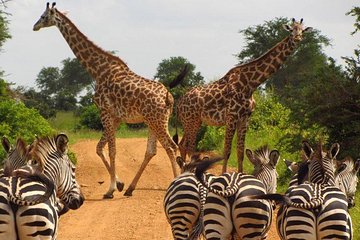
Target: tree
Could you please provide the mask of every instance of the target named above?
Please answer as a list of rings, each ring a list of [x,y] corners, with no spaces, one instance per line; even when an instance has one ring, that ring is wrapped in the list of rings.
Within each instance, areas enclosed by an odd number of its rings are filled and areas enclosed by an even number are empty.
[[[191,64],[186,58],[178,56],[180,57],[170,57],[169,59],[165,59],[160,62],[155,75],[154,78],[158,80],[166,86],[169,86],[169,83],[175,79],[177,75],[181,72],[185,64],[189,64],[189,71],[187,75],[184,79],[180,84],[180,85],[170,90],[176,101],[180,97],[188,90],[193,87],[204,84],[204,79],[199,72],[195,72],[196,65]]]
[[[270,77],[265,86],[272,86],[277,94],[281,96],[281,101],[293,96],[297,96],[297,89],[304,85],[309,84],[307,80],[308,76],[314,73],[319,66],[326,65],[327,58],[322,49],[324,46],[328,46],[330,42],[328,38],[320,34],[320,31],[313,29],[312,31],[305,34],[305,38],[303,40],[298,46],[296,50],[286,61],[282,68]],[[261,25],[250,27],[240,31],[244,35],[246,44],[243,50],[237,55],[240,63],[244,63],[248,61],[259,57],[288,35],[288,32],[283,29],[284,24],[289,24],[290,20],[286,18],[275,18],[274,20],[268,21]],[[291,99],[291,104],[294,102]]]

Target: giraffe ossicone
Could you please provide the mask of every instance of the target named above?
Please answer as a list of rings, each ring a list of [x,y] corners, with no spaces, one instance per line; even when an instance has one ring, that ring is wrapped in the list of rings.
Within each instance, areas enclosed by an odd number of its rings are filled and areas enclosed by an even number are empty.
[[[255,101],[253,97],[253,93],[259,85],[265,82],[269,77],[279,69],[289,55],[295,50],[297,43],[303,39],[303,33],[312,29],[310,28],[304,28],[302,19],[298,22],[293,19],[290,25],[286,25],[285,28],[290,34],[264,54],[256,59],[247,63],[236,66],[228,71],[222,78],[210,84],[193,88],[181,97],[177,105],[177,116],[181,123],[184,129],[183,137],[179,144],[179,148],[182,158],[185,159],[187,154],[192,155],[195,149],[196,135],[202,123],[212,126],[226,126],[224,146],[224,159],[222,172],[226,172],[227,168],[227,162],[230,155],[233,136],[237,131],[237,147],[238,169],[239,173],[243,171],[243,163],[246,131],[251,114],[254,110],[255,106]]]

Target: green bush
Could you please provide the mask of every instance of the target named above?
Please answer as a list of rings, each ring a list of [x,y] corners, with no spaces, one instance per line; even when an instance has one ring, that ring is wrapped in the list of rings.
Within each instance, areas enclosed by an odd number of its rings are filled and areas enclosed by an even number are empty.
[[[0,136],[6,136],[13,144],[18,137],[22,138],[29,143],[33,141],[36,135],[39,136],[43,136],[51,134],[54,134],[54,130],[50,126],[48,122],[34,109],[25,108],[27,107],[23,103],[12,100],[5,100],[0,102]],[[5,156],[5,152],[1,146],[0,151],[0,163]]]
[[[80,125],[87,128],[97,130],[102,130],[103,128],[100,117],[100,112],[96,105],[94,104],[87,106],[82,109],[80,115]]]

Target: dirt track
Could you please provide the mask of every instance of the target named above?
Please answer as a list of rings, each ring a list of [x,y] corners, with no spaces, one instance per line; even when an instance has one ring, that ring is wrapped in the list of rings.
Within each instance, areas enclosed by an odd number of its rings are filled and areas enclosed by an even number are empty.
[[[114,199],[108,200],[103,200],[102,195],[107,191],[109,182],[109,177],[103,164],[97,156],[95,152],[97,140],[84,140],[73,145],[69,148],[76,153],[78,161],[77,168],[77,178],[81,185],[86,198],[84,205],[79,209],[75,211],[71,211],[61,217],[60,222],[58,240],[74,240],[78,239],[97,240],[137,240],[141,239],[152,240],[168,240],[173,238],[163,210],[163,199],[165,191],[173,177],[169,160],[163,149],[158,143],[157,154],[152,160],[144,172],[132,197],[124,197],[123,193],[115,192]],[[117,139],[117,173],[120,179],[125,182],[125,188],[129,184],[142,162],[146,147],[146,138],[133,138],[131,139]],[[273,229],[271,229],[269,239],[276,239]]]

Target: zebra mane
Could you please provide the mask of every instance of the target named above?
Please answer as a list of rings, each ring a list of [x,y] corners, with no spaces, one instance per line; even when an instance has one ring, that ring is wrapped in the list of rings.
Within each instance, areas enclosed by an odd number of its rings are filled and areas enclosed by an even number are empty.
[[[270,159],[269,160],[270,150],[268,146],[269,145],[265,145],[263,146],[262,146],[254,151],[254,154],[257,159],[262,163],[268,163]]]
[[[37,138],[34,143],[34,145],[30,153],[33,160],[37,161],[36,162],[39,166],[42,172],[44,170],[47,158],[51,153],[59,151],[58,150],[56,144],[56,136],[52,136],[52,137],[47,136],[42,138]]]

